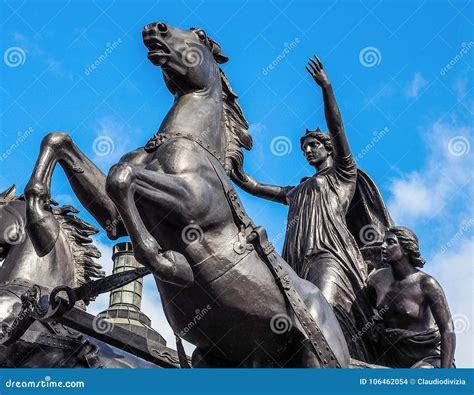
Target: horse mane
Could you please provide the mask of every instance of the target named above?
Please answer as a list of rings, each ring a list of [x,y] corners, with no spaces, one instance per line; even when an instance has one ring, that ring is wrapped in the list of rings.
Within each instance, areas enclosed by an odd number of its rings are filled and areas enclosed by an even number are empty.
[[[89,236],[96,234],[100,231],[92,225],[72,214],[76,214],[80,212],[71,205],[66,205],[52,208],[52,211],[58,221],[71,250],[72,258],[73,256],[74,276],[75,287],[91,281],[94,278],[100,278],[105,276],[105,272],[102,270],[102,266],[94,260],[101,257],[101,253],[96,246],[92,244],[93,240]],[[87,305],[90,300],[84,300]]]
[[[251,150],[253,142],[252,138],[248,131],[249,125],[244,116],[241,108],[237,101],[238,96],[233,90],[223,70],[219,68],[221,77],[222,87],[223,109],[223,128],[226,135],[226,146],[224,167],[229,176],[233,171],[238,177],[243,177],[243,153],[241,148]]]
[[[70,248],[73,262],[74,274],[74,282],[75,286],[79,286],[90,281],[94,278],[100,278],[105,276],[105,272],[102,270],[102,266],[94,260],[100,258],[101,254],[97,247],[92,244],[93,240],[89,236],[96,234],[100,231],[95,227],[74,215],[70,215],[79,213],[79,210],[70,205],[63,205],[65,206],[52,207],[52,212],[57,220]],[[0,204],[7,204],[15,200],[25,201],[24,196],[17,196],[15,185],[0,194]],[[83,300],[87,305],[90,300]],[[51,203],[57,204],[55,201]]]

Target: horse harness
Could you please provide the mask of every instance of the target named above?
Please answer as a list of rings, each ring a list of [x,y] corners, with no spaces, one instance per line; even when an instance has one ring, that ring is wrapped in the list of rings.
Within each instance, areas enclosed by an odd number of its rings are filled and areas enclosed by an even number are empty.
[[[274,247],[268,239],[266,231],[263,227],[255,225],[245,211],[238,195],[230,182],[224,182],[228,177],[223,167],[222,160],[216,153],[205,146],[190,135],[181,133],[163,135],[155,134],[145,147],[146,152],[151,152],[155,150],[166,141],[173,139],[183,138],[193,141],[206,151],[206,156],[209,162],[221,184],[235,223],[240,230],[239,235],[245,235],[244,243],[240,242],[241,237],[239,236],[239,246],[234,245],[234,249],[237,253],[241,249],[242,253],[249,249],[245,247],[245,241],[253,246],[259,255],[266,264],[300,324],[307,339],[310,343],[322,367],[333,368],[340,368],[341,364],[330,347],[323,333],[311,315],[306,305],[294,287],[288,273],[279,261],[283,259],[276,254]]]
[[[99,368],[104,367],[100,359],[98,347],[92,343],[80,333],[56,322],[47,322],[35,321],[24,333],[19,340],[24,343],[55,348],[74,353],[78,360],[84,360],[87,366],[91,368]],[[32,309],[36,304],[34,298],[30,290],[36,289],[37,285],[33,285],[29,281],[21,279],[16,279],[0,283],[0,287],[16,296],[22,300],[23,308],[28,309],[29,305]],[[30,305],[25,298],[29,297],[33,298]],[[21,314],[25,315],[28,311],[22,310]],[[25,287],[28,291],[25,294]],[[59,365],[54,367],[63,367]]]

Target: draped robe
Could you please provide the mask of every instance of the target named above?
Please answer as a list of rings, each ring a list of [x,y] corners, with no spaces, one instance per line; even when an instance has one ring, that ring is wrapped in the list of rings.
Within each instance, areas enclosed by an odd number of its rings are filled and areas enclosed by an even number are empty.
[[[332,166],[308,178],[295,187],[285,187],[286,198],[289,209],[286,234],[282,256],[301,277],[307,279],[313,267],[316,269],[317,279],[312,276],[311,281],[324,290],[323,282],[331,281],[337,292],[324,295],[334,310],[345,335],[352,357],[369,362],[374,358],[374,350],[365,328],[373,315],[373,309],[365,293],[365,288],[368,269],[359,249],[356,239],[362,226],[370,223],[382,232],[391,222],[377,188],[371,179],[355,165],[352,154],[342,158],[335,156]],[[351,220],[348,227],[347,219]]]

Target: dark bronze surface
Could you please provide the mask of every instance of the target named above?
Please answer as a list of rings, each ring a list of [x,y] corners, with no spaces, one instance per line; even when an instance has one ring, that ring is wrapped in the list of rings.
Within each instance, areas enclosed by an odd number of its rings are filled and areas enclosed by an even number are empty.
[[[0,338],[0,367],[145,367],[154,365],[99,341],[89,340],[80,333],[57,323],[45,323],[34,320],[45,312],[40,307],[49,308],[43,303],[39,303],[38,296],[49,294],[55,285],[74,287],[84,284],[93,284],[90,279],[104,276],[101,267],[93,260],[101,255],[91,243],[89,236],[98,232],[95,228],[73,215],[79,211],[70,206],[50,207],[50,220],[55,222],[54,228],[58,230],[57,234],[43,232],[55,240],[44,237],[39,241],[33,241],[25,230],[26,224],[26,203],[22,197],[16,197],[14,188],[0,194],[0,245],[4,254],[0,274],[0,321],[2,325],[2,332]],[[108,335],[98,333],[90,322],[93,317],[81,310],[85,306],[84,302],[78,301],[74,310],[83,318],[88,317],[78,329],[85,333],[103,337]],[[50,251],[42,257],[37,254],[35,248],[37,242],[46,242]],[[87,304],[94,292],[87,292],[80,295]],[[33,228],[40,233],[45,223],[39,223]],[[167,367],[169,363],[167,358],[164,362]]]
[[[454,366],[454,356],[456,340],[453,322],[444,292],[439,284],[434,278],[418,269],[424,265],[424,261],[420,255],[418,241],[415,234],[407,228],[401,227],[392,227],[386,232],[382,246],[383,259],[390,267],[380,269],[372,273],[369,278],[368,287],[373,296],[374,302],[379,314],[380,324],[375,332],[375,339],[383,352],[383,357],[377,362],[392,367],[408,368],[413,367],[439,367],[448,368]]]
[[[243,150],[253,147],[248,125],[227,77],[219,65],[229,61],[220,46],[201,29],[180,30],[162,22],[146,25],[142,34],[151,64],[160,67],[165,84],[175,101],[157,131],[145,145],[123,156],[105,175],[75,144],[67,133],[55,132],[44,136],[34,171],[25,189],[25,198],[17,199],[13,189],[0,194],[1,225],[14,232],[0,232],[0,256],[5,259],[0,272],[1,322],[12,325],[3,330],[2,365],[14,365],[12,354],[29,351],[20,339],[61,349],[44,363],[43,352],[21,366],[54,366],[55,361],[68,358],[73,350],[79,357],[67,366],[114,366],[115,359],[100,354],[101,347],[82,335],[88,335],[163,366],[178,366],[178,355],[160,345],[152,346],[138,336],[127,336],[127,330],[118,327],[105,334],[93,330],[93,318],[73,304],[122,285],[121,279],[90,281],[104,275],[92,259],[86,260],[86,274],[79,285],[75,279],[74,257],[62,225],[66,222],[74,224],[76,243],[93,257],[99,253],[90,246],[89,236],[98,231],[72,215],[78,211],[69,206],[57,207],[51,199],[51,179],[57,164],[63,169],[76,196],[112,239],[129,235],[136,260],[154,275],[166,317],[177,338],[181,367],[187,364],[180,337],[197,346],[191,360],[192,367],[349,367],[350,356],[364,362],[397,367],[450,367],[453,363],[455,338],[448,306],[440,285],[431,277],[415,268],[421,261],[415,234],[398,230],[394,225],[375,183],[354,162],[331,83],[319,58],[310,59],[306,68],[322,92],[328,133],[307,130],[301,139],[301,149],[315,173],[295,186],[282,187],[260,183],[243,172]],[[265,230],[250,220],[230,180],[253,195],[289,205],[288,223],[282,259],[267,240]],[[34,285],[69,291],[69,300],[58,304],[43,299],[47,313],[42,310]],[[65,328],[62,324],[82,332],[53,338],[44,330]],[[367,227],[386,239],[365,241],[361,233]],[[23,311],[14,310],[23,294]],[[140,361],[127,361],[127,366],[140,366]]]
[[[193,366],[320,366],[322,362],[311,347],[301,347],[305,337],[303,329],[289,307],[287,299],[261,256],[254,249],[243,257],[233,248],[241,233],[249,233],[252,229],[242,229],[236,223],[221,183],[230,183],[228,178],[221,180],[212,168],[210,158],[219,162],[230,175],[242,176],[242,148],[251,149],[251,138],[247,131],[248,125],[236,100],[236,96],[218,64],[228,61],[220,47],[201,30],[181,30],[168,25],[155,23],[145,26],[143,37],[150,61],[161,68],[166,85],[176,100],[157,132],[160,138],[153,138],[146,148],[140,148],[124,156],[105,176],[76,146],[66,133],[48,134],[43,141],[34,172],[25,190],[28,207],[28,230],[32,231],[40,223],[49,227],[49,232],[53,237],[56,233],[47,207],[50,197],[50,178],[57,162],[63,168],[77,197],[113,238],[128,234],[133,244],[135,258],[154,273],[168,320],[174,331],[197,347],[193,356]],[[307,311],[318,325],[341,366],[348,366],[349,356],[342,331],[331,309],[317,287],[299,277],[285,262],[281,261],[294,287],[307,306]],[[276,333],[272,328],[272,319],[279,315],[287,316],[290,327],[286,333]],[[205,317],[184,333],[198,310],[211,306]],[[198,232],[198,240],[188,241],[184,232],[191,227]],[[37,240],[35,246],[40,254],[50,247],[44,240]],[[218,271],[225,266],[220,277],[214,279],[213,270]],[[193,54],[199,54],[199,61],[195,61]]]

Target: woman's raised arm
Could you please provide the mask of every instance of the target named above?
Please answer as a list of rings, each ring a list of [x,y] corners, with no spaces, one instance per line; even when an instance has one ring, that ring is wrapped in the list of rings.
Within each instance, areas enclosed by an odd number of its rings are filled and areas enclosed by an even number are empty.
[[[311,58],[306,68],[314,80],[322,89],[324,104],[326,121],[333,145],[334,157],[339,157],[344,158],[351,154],[345,133],[342,119],[335,97],[330,80],[327,76],[322,64],[318,57],[315,56],[315,60]]]

